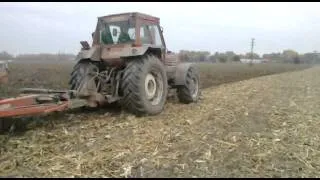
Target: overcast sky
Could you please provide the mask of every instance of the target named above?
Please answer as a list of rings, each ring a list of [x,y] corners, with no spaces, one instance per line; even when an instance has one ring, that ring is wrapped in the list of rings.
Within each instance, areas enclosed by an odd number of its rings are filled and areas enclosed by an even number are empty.
[[[167,46],[171,50],[177,52],[182,49],[189,50],[203,50],[212,52],[231,51],[238,53],[250,52],[251,38],[255,38],[256,45],[254,51],[260,54],[272,52],[279,52],[285,49],[293,49],[303,53],[320,49],[320,3],[316,2],[302,3],[257,2],[253,3],[249,2],[223,2],[183,3],[157,2],[153,3],[135,2],[130,3],[118,2],[93,3],[79,2],[64,2],[50,3],[46,2],[28,3],[0,2],[0,51],[5,50],[12,54],[29,53],[77,53],[80,48],[80,40],[86,40],[91,43],[91,35],[96,25],[97,17],[115,13],[130,12],[136,11],[159,17],[164,30],[164,34]]]

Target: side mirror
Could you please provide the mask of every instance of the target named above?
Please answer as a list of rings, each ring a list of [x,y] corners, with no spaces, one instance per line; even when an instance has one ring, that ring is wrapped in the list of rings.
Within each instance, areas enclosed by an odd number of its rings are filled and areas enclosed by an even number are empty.
[[[118,32],[117,33],[117,29],[114,28],[112,32],[113,37],[114,36],[117,36]]]
[[[163,34],[163,27],[161,25],[160,29]]]
[[[94,31],[92,34],[92,38],[94,38]]]

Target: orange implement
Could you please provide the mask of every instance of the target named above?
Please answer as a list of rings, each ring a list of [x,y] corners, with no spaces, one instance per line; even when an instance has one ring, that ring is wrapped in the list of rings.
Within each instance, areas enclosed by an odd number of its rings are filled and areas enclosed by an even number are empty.
[[[51,96],[35,95],[27,95],[29,96],[25,96],[0,100],[0,118],[11,117],[25,116],[41,114],[47,114],[47,113],[60,111],[67,110],[69,107],[69,100],[62,101],[58,101],[54,102],[54,98],[50,97]],[[43,102],[45,97],[47,101],[48,102]],[[51,103],[50,101],[51,98]]]
[[[37,115],[48,114],[48,113],[62,111],[82,107],[87,105],[87,100],[83,99],[74,98],[76,93],[75,91],[58,90],[44,89],[24,88],[20,91],[23,93],[19,97],[13,98],[4,99],[0,99],[0,118],[17,117],[21,117]]]

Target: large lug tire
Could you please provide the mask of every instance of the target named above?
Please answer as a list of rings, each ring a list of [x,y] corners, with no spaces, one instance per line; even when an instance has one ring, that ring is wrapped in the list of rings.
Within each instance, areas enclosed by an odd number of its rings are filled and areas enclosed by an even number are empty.
[[[71,74],[71,78],[69,82],[70,90],[79,90],[83,84],[83,81],[89,80],[92,76],[90,73],[94,72],[99,71],[99,67],[97,63],[95,62],[83,60],[84,61],[80,61],[75,65]]]
[[[155,115],[160,113],[163,111],[167,96],[168,90],[167,77],[166,72],[164,66],[159,59],[153,56],[148,56],[143,58],[131,60],[127,65],[124,71],[121,84],[121,89],[123,97],[120,104],[130,112],[136,115]]]
[[[196,102],[199,100],[200,90],[200,80],[198,71],[193,67],[190,67],[187,72],[185,85],[177,87],[177,94],[178,98],[181,103],[190,104],[188,103]]]

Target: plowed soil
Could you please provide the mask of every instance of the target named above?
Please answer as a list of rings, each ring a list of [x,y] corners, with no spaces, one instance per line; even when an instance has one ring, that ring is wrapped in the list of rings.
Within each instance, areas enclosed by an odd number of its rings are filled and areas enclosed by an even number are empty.
[[[200,65],[203,89],[201,99],[198,103],[190,104],[181,104],[175,98],[168,100],[164,110],[160,115],[145,117],[136,117],[116,107],[87,112],[79,110],[34,119],[24,130],[8,133],[0,136],[0,176],[28,177],[319,177],[320,167],[319,119],[320,93],[320,67],[307,68],[303,66],[287,65],[255,65],[251,67],[244,65],[231,65],[229,70],[225,64],[219,67],[212,65]],[[56,76],[52,76],[54,80],[47,83],[44,87],[56,86],[64,89],[66,80],[58,70]],[[2,86],[3,97],[16,93],[9,90],[15,86]],[[60,82],[60,86],[51,85],[55,82]],[[35,76],[36,81],[45,76]],[[256,77],[269,74],[275,75]],[[286,72],[279,74],[273,73]]]

